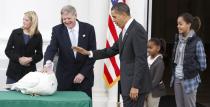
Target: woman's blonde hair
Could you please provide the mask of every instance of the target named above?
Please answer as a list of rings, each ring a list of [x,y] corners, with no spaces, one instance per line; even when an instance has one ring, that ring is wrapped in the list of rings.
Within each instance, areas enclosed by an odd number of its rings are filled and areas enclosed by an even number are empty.
[[[31,22],[31,27],[29,28],[29,32],[28,32],[30,36],[34,36],[32,35],[39,33],[38,26],[38,17],[35,11],[28,11],[23,14],[27,17],[28,17]]]

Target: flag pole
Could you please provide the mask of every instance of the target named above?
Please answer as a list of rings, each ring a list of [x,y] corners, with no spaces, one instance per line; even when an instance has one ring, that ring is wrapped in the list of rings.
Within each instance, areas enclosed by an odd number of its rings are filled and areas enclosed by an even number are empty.
[[[121,84],[119,79],[118,84],[118,89],[117,102],[117,107],[120,107],[120,100],[121,88]],[[126,0],[123,0],[123,3],[126,3]]]
[[[117,107],[120,107],[121,103],[120,105],[120,100],[121,88],[120,79],[118,82],[118,86],[117,99]]]

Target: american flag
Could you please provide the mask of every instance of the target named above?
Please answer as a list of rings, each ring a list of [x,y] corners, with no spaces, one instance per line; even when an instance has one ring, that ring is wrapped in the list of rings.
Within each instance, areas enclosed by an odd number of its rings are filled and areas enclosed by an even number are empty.
[[[105,58],[104,71],[104,76],[105,82],[107,87],[110,88],[116,83],[120,80],[120,68],[119,55],[116,55],[116,56],[106,59]],[[112,20],[111,16],[110,12],[111,14],[111,7],[115,4],[119,2],[123,2],[126,3],[126,0],[110,0],[110,7],[108,21],[108,27],[106,41],[106,48],[108,48],[113,45],[113,43],[117,41],[118,40],[118,36],[121,30],[122,29],[120,29],[116,26]]]

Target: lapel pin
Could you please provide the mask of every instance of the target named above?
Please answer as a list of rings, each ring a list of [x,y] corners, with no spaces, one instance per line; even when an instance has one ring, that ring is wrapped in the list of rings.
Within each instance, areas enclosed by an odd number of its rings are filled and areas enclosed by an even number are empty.
[[[86,35],[84,35],[86,34],[82,35],[83,39]]]

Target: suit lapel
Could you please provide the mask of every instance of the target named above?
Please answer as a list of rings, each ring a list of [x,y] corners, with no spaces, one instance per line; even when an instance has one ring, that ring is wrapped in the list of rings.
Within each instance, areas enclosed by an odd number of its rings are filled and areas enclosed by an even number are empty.
[[[83,27],[79,21],[77,19],[79,26],[79,30],[78,41],[78,45],[79,47],[83,47],[82,44],[82,40],[85,36],[84,28]],[[76,59],[80,56],[77,52],[76,54]]]
[[[64,42],[63,42],[68,48],[69,46],[69,52],[74,56],[74,53],[72,49],[70,48],[72,47],[71,40],[69,39],[71,39],[69,35],[67,27],[64,25],[62,26],[64,27],[62,32],[63,40]],[[65,41],[66,41],[67,42],[65,42]],[[74,58],[75,58],[76,57],[74,57]]]
[[[69,35],[67,27],[66,28],[64,24],[63,28],[64,27],[63,31],[62,35],[63,33],[62,37],[63,36],[65,41],[69,41],[67,42],[66,42],[68,46],[72,46],[71,42],[70,38],[71,39]]]
[[[122,32],[120,32],[119,37],[119,53],[121,53],[122,45],[123,47],[122,40]]]
[[[120,44],[120,48],[119,51],[120,49],[120,54],[121,54],[124,48],[125,43],[127,39],[130,34],[130,32],[134,25],[135,21],[134,19],[132,22],[125,33],[123,37],[123,39],[121,39],[122,37],[122,32],[119,34],[121,34],[120,38],[122,42],[120,42],[121,46]]]
[[[84,31],[79,21],[78,20],[79,26],[79,33],[78,42],[78,46],[82,47],[81,46],[81,40],[83,39]]]

